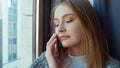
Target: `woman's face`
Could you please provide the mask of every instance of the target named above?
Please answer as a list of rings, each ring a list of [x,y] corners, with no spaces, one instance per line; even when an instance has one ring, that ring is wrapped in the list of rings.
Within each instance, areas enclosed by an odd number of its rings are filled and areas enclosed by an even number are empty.
[[[58,34],[59,39],[60,39],[63,46],[64,47],[68,47],[79,46],[80,44],[81,36],[80,21],[77,16],[71,9],[71,8],[66,5],[59,5],[55,11],[54,18],[53,22],[54,20],[55,29],[55,33]]]

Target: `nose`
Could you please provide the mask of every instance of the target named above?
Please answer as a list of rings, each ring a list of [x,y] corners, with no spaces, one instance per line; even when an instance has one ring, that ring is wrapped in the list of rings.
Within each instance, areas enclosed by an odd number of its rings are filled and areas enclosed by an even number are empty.
[[[65,24],[60,24],[58,28],[58,32],[65,32],[66,31],[64,25]]]

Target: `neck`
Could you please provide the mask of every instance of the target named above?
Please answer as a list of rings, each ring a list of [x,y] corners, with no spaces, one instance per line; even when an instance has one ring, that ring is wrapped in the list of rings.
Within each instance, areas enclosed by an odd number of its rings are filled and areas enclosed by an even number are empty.
[[[81,51],[80,47],[70,47],[72,48],[68,48],[68,52],[73,56],[81,56],[85,54]]]

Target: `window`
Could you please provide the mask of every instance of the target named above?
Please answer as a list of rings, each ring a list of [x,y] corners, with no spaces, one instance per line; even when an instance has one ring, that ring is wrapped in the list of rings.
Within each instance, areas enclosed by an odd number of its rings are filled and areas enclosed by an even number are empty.
[[[35,53],[32,48],[36,46],[34,42],[36,41],[34,41],[35,37],[35,33],[36,34],[34,30],[35,30],[35,17],[34,13],[35,15],[35,10],[32,10],[36,7],[34,5],[35,1],[34,3],[35,0],[0,0],[0,68],[29,68],[29,67],[32,62],[33,56],[36,55],[32,53]]]
[[[42,51],[44,51],[46,46],[45,46],[47,41],[49,40],[50,36],[50,15],[51,7],[47,7],[50,6],[51,6],[51,0],[16,0],[0,0],[0,68],[29,68],[29,66],[32,62],[34,60],[40,55]]]

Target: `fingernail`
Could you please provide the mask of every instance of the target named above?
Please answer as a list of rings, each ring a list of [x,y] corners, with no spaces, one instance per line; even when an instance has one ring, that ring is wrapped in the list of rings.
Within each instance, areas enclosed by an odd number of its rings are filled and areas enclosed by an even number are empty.
[[[55,33],[52,34],[55,35]]]
[[[53,33],[53,36],[57,35],[55,34],[57,33]]]

